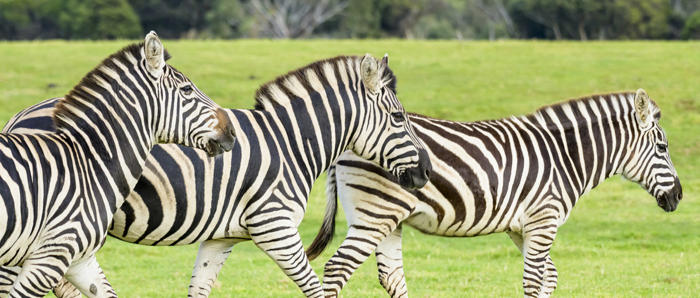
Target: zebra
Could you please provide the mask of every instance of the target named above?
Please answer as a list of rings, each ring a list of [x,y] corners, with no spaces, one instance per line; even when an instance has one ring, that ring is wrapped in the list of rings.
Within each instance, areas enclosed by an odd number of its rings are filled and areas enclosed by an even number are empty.
[[[186,147],[171,145],[156,146],[152,151],[142,178],[115,216],[109,234],[122,240],[143,245],[182,245],[201,242],[189,288],[189,296],[208,296],[220,269],[236,243],[252,240],[294,281],[305,295],[315,297],[322,296],[322,286],[307,260],[297,229],[307,207],[307,199],[313,183],[335,160],[342,152],[349,150],[387,171],[403,186],[409,188],[422,187],[427,181],[431,166],[425,150],[413,130],[402,106],[396,96],[396,79],[388,64],[388,55],[379,61],[369,55],[362,57],[341,56],[315,62],[277,78],[258,89],[254,110],[229,110],[229,117],[233,120],[237,142],[232,151],[214,160]],[[51,112],[54,101],[48,101],[35,108],[20,113],[5,127],[5,131],[50,129],[42,119]],[[55,291],[64,297],[72,296],[75,292],[65,282]]]
[[[375,251],[380,283],[391,297],[407,297],[401,250],[401,228],[403,223],[427,234],[454,237],[469,237],[501,232],[506,232],[521,252],[524,260],[523,287],[525,296],[549,296],[557,286],[557,272],[549,253],[558,228],[565,222],[579,198],[607,178],[619,174],[640,185],[656,198],[657,204],[667,212],[674,211],[682,197],[682,188],[668,151],[668,142],[663,129],[659,126],[660,110],[643,89],[634,92],[614,93],[586,97],[541,108],[533,114],[497,120],[462,123],[435,119],[415,114],[409,116],[416,132],[425,145],[433,166],[429,183],[421,190],[406,190],[395,184],[395,180],[379,168],[346,152],[329,170],[327,184],[327,209],[321,229],[307,252],[310,259],[316,258],[333,238],[337,198],[341,201],[349,227],[346,237],[336,252],[325,265],[323,283],[326,296],[337,296],[354,271]]]
[[[54,127],[55,131],[41,131],[31,134],[4,131],[0,136],[0,254],[0,264],[3,275],[13,266],[22,267],[12,279],[1,278],[0,282],[14,282],[3,286],[0,295],[13,297],[39,297],[44,295],[64,277],[86,295],[105,297],[116,296],[95,258],[95,253],[104,243],[113,215],[120,207],[140,176],[150,149],[157,143],[174,142],[206,150],[210,157],[232,149],[235,140],[231,122],[226,113],[193,84],[187,77],[165,62],[169,56],[155,32],[151,31],[143,42],[130,45],[108,57],[89,73],[62,99],[54,100],[53,110],[44,121]]]

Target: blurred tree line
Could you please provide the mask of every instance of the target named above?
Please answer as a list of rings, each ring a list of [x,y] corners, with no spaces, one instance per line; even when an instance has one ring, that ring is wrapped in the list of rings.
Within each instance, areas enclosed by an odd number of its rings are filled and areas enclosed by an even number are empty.
[[[592,40],[598,39],[700,39],[700,0],[198,0],[0,0],[0,39],[8,40],[29,39],[95,39],[140,38],[147,30],[155,30],[165,38],[365,38],[482,39],[520,38]]]

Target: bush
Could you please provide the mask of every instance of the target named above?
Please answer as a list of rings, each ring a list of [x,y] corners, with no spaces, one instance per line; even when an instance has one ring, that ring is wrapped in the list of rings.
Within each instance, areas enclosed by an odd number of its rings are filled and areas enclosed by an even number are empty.
[[[687,19],[681,35],[685,39],[700,39],[700,11],[696,11]]]

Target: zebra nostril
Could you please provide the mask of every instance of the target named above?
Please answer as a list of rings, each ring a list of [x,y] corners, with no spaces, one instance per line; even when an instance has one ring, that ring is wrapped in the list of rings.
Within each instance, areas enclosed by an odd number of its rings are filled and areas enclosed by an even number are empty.
[[[425,176],[428,177],[430,176],[430,170],[428,169],[427,168],[424,172]]]

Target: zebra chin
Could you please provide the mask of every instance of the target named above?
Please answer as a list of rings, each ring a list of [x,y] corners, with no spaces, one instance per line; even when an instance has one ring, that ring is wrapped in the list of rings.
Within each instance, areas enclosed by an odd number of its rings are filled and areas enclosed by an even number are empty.
[[[660,196],[656,198],[658,206],[667,212],[671,212],[675,211],[679,203],[683,196],[682,192],[682,188],[679,179],[675,177],[674,187],[670,190],[661,194]]]

